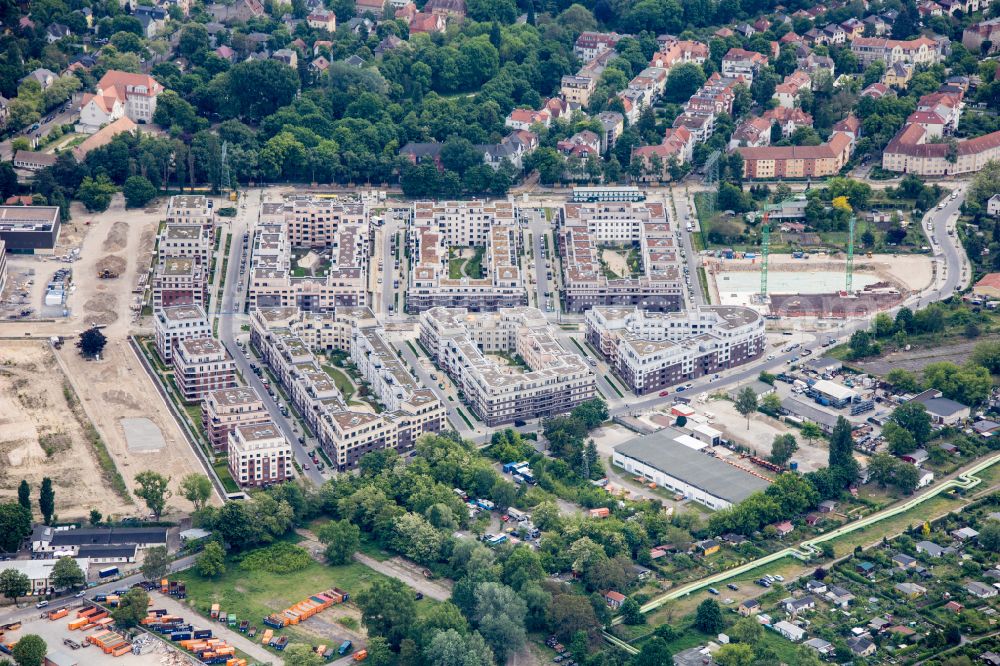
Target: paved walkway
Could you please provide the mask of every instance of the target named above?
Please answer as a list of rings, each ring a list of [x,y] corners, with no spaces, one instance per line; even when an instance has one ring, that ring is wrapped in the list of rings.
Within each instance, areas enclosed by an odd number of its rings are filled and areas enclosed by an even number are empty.
[[[401,558],[394,557],[384,561],[377,560],[361,553],[355,553],[354,560],[386,576],[399,580],[429,598],[439,601],[445,601],[451,598],[451,587],[441,580],[430,580],[423,577],[418,566],[407,562]]]

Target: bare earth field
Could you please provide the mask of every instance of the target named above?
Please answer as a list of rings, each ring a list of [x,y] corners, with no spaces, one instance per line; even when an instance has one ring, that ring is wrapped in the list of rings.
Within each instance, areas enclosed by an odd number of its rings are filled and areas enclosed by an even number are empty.
[[[80,247],[80,260],[69,265],[43,256],[15,257],[17,264],[35,268],[37,284],[46,280],[59,267],[72,266],[75,289],[67,303],[71,316],[50,321],[0,321],[0,335],[15,338],[60,335],[68,338],[65,347],[57,352],[60,365],[80,398],[82,406],[102,436],[129,489],[134,488],[134,476],[150,468],[172,477],[171,487],[174,492],[168,508],[187,510],[191,508],[178,494],[179,481],[185,474],[204,471],[157,391],[127,343],[130,333],[151,333],[151,324],[134,319],[132,307],[138,297],[132,292],[140,275],[146,275],[151,258],[157,227],[163,216],[165,202],[145,210],[124,210],[122,197],[117,194],[108,211],[91,215],[74,203],[73,221],[65,226],[55,253],[58,257]],[[159,451],[129,452],[121,419],[148,418],[161,432],[165,444]],[[75,347],[75,336],[92,324],[103,324],[108,342],[100,362],[81,359]],[[94,505],[87,492],[112,493],[83,477],[84,483],[73,483],[73,493],[62,493],[63,500],[73,502],[71,515],[85,516],[92,506],[123,507],[112,502]],[[32,379],[38,391],[62,393],[63,374],[35,373]],[[51,472],[45,460],[30,456],[16,476],[32,479]],[[3,400],[16,396],[0,384],[0,425],[5,415]],[[97,279],[97,270],[111,267],[119,273],[119,278]],[[143,507],[132,507],[131,513],[144,513]],[[0,427],[0,442],[6,435],[7,428]]]
[[[63,392],[66,379],[47,342],[27,340],[4,340],[0,345],[0,498],[14,498],[21,479],[29,481],[35,498],[43,477],[50,476],[55,486],[56,511],[62,519],[85,517],[92,507],[109,516],[135,511],[104,482],[100,469],[80,423],[76,420]]]
[[[983,337],[978,339],[966,342],[951,342],[946,346],[939,347],[914,349],[910,351],[897,351],[876,359],[864,361],[852,361],[851,365],[857,366],[868,372],[878,375],[883,376],[893,369],[899,368],[919,373],[929,364],[947,361],[962,365],[968,360],[975,346],[985,341],[996,340],[996,338]]]

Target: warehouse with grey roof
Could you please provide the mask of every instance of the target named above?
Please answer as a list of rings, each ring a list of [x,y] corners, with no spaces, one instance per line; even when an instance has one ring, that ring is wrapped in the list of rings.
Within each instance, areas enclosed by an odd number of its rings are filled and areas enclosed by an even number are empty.
[[[642,476],[649,481],[714,509],[725,509],[741,502],[752,494],[765,490],[771,484],[765,477],[685,445],[675,429],[667,428],[657,432],[635,438],[615,447],[611,462],[631,473]]]

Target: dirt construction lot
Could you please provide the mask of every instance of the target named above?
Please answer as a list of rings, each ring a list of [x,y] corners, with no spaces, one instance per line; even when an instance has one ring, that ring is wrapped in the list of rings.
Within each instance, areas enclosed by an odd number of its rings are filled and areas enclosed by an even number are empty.
[[[190,510],[191,506],[179,496],[178,483],[186,473],[205,472],[128,344],[129,333],[151,333],[151,323],[134,319],[132,307],[138,297],[133,292],[139,278],[148,272],[158,224],[164,216],[165,201],[147,210],[124,210],[122,197],[118,194],[107,212],[90,215],[74,204],[71,223],[66,225],[55,254],[62,257],[74,248],[80,248],[80,260],[68,265],[48,256],[15,257],[16,264],[34,267],[38,276],[50,275],[58,266],[72,266],[75,290],[68,299],[69,317],[46,321],[0,321],[0,335],[12,338],[66,336],[67,344],[57,353],[63,369],[80,398],[82,406],[102,436],[129,489],[134,488],[134,476],[149,468],[170,476],[174,495],[168,503],[168,509]],[[92,479],[85,476],[62,499],[73,504],[60,511],[61,517],[84,516],[97,505],[107,516],[111,507],[122,511],[121,503],[92,504],[91,496],[110,495],[96,475]],[[159,429],[165,443],[160,450],[140,453],[128,451],[121,419],[146,417]],[[100,361],[87,361],[80,357],[74,345],[76,335],[92,324],[103,324],[107,345]],[[61,394],[63,378],[59,373],[36,373],[32,378],[35,391]],[[31,479],[52,473],[46,459],[28,456],[16,476]],[[124,268],[116,279],[97,279],[98,267],[121,269],[124,260]],[[88,455],[87,450],[72,446],[73,454]],[[144,507],[136,506],[129,513],[145,513]],[[4,390],[7,399],[16,395]]]
[[[64,394],[66,379],[47,342],[27,340],[4,340],[0,345],[0,497],[14,498],[22,478],[31,484],[33,498],[44,476],[50,477],[55,485],[56,513],[64,519],[85,517],[90,508],[97,508],[107,516],[131,512],[131,508],[105,484],[92,449]]]

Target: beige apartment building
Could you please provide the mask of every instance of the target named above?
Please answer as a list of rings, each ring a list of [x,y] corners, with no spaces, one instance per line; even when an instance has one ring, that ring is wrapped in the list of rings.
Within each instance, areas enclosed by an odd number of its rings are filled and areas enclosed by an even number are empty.
[[[235,362],[220,341],[212,337],[182,339],[176,347],[173,359],[175,382],[184,401],[188,403],[199,403],[211,391],[237,387]]]
[[[260,308],[290,307],[312,312],[326,312],[338,307],[364,306],[368,304],[368,273],[370,236],[370,222],[365,204],[332,204],[328,201],[297,197],[290,197],[283,202],[262,204],[261,221],[253,242],[248,294],[251,309]],[[304,248],[313,250],[306,255]]]
[[[424,388],[409,372],[386,340],[370,308],[348,307],[321,314],[303,312],[294,308],[259,308],[251,313],[251,340],[306,422],[316,435],[321,446],[340,472],[355,468],[363,455],[375,450],[393,448],[401,452],[411,451],[420,435],[440,432],[446,425],[446,409],[429,388]],[[385,410],[377,414],[349,405],[330,377],[321,367],[329,360],[318,357],[314,349],[325,351],[346,338],[350,344],[341,350],[346,351]]]
[[[270,419],[261,397],[253,387],[243,386],[210,391],[205,395],[203,405],[203,426],[210,444],[216,453],[227,451],[229,433],[238,426],[268,423]]]
[[[230,473],[241,487],[261,487],[281,483],[293,477],[292,450],[288,441],[272,421],[263,424],[243,425],[235,427],[229,435],[228,446],[228,459]]]
[[[554,331],[539,309],[528,307],[509,308],[490,313],[471,313],[463,308],[438,308],[421,313],[420,340],[438,366],[456,382],[470,408],[489,426],[563,413],[596,395],[596,380],[588,365],[576,353],[565,350],[558,342]],[[508,354],[522,361],[527,366],[524,370],[499,363],[488,356],[498,354]]]
[[[681,266],[677,239],[662,202],[608,202],[566,203],[560,211],[560,251],[562,260],[564,308],[570,312],[583,312],[593,307],[605,305],[637,306],[656,311],[674,311],[681,308],[682,300]],[[630,274],[616,277],[605,272],[602,256],[604,246],[615,246],[627,252],[629,248],[638,247],[639,269]]]
[[[191,305],[204,306],[205,294],[207,287],[207,265],[199,263],[192,257],[163,257],[154,269],[152,288],[152,304],[154,308],[168,307],[179,305]]]

